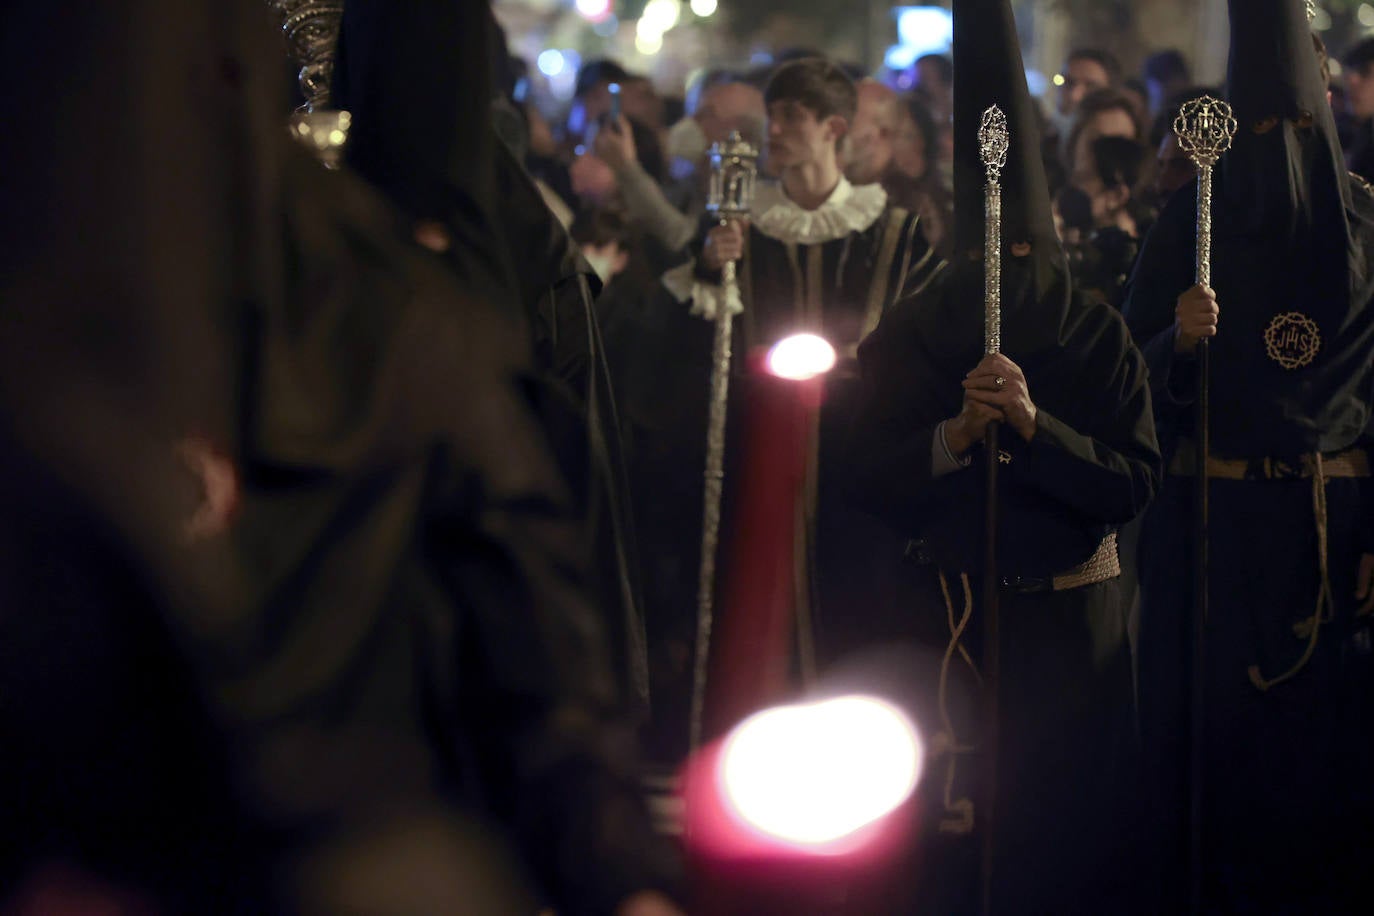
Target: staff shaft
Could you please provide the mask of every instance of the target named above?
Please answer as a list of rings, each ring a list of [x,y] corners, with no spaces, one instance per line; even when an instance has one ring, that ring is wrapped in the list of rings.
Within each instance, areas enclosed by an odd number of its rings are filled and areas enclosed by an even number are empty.
[[[712,629],[717,560],[723,491],[726,425],[732,353],[733,312],[722,304],[715,319],[706,462],[704,478],[703,532],[699,571],[697,608],[698,612],[694,664],[692,703],[690,715],[690,747],[694,752],[701,744]],[[736,262],[726,262],[723,271],[723,285],[726,290],[736,285]]]
[[[984,613],[983,653],[983,750],[981,771],[983,836],[981,866],[982,911],[987,915],[993,912],[992,888],[995,861],[996,813],[1000,739],[1000,589],[997,570],[998,512],[999,424],[988,424],[985,435],[986,483],[986,502],[982,597]],[[1000,182],[990,177],[985,193],[985,355],[1000,353],[1001,333],[1001,294],[1002,204]]]
[[[1193,580],[1193,606],[1190,677],[1190,729],[1188,838],[1189,860],[1189,896],[1191,912],[1200,913],[1203,865],[1202,832],[1204,793],[1205,680],[1206,672],[1206,625],[1208,610],[1209,521],[1210,515],[1207,459],[1210,453],[1210,347],[1205,337],[1197,344],[1198,394],[1195,407],[1194,435],[1196,444]],[[1199,171],[1197,210],[1196,279],[1199,285],[1211,287],[1211,269],[1213,167],[1205,164]]]

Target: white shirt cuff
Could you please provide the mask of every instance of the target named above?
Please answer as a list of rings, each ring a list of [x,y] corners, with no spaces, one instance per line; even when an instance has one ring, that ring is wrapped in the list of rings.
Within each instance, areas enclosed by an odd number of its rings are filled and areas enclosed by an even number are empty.
[[[968,467],[972,460],[971,456],[959,457],[954,455],[948,444],[945,432],[947,420],[937,425],[932,441],[931,472],[933,479],[938,479]]]

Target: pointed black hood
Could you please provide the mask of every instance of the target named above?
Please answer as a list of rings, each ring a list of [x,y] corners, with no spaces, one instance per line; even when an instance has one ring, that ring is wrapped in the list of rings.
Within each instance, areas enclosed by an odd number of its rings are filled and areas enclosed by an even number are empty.
[[[1037,114],[1027,86],[1015,21],[1009,0],[954,0],[954,124],[955,252],[956,262],[968,259],[971,252],[981,252],[984,244],[984,190],[987,175],[979,153],[978,132],[984,110],[995,104],[1006,113],[1011,138],[1007,164],[1002,173],[1004,260],[1008,263],[1026,258],[1024,243],[1031,243],[1030,257],[1042,263],[1063,259],[1053,222],[1048,184],[1041,155],[1041,137]]]
[[[463,279],[489,292],[509,289],[515,280],[506,255],[493,240],[499,205],[495,197],[497,141],[491,118],[493,41],[499,33],[487,0],[436,0],[424,3],[396,3],[389,0],[350,0],[345,4],[333,88],[333,103],[353,114],[346,163],[384,193],[412,219],[438,220],[455,239],[447,257]]]
[[[1351,202],[1349,180],[1303,0],[1229,0],[1231,47],[1228,74],[1228,97],[1240,125],[1231,150],[1222,157],[1218,170],[1219,203],[1236,229],[1289,242],[1315,242],[1322,248],[1336,247],[1344,258],[1347,212]]]
[[[1374,202],[1365,188],[1353,186],[1345,168],[1302,0],[1230,0],[1231,50],[1227,94],[1239,126],[1233,144],[1216,165],[1213,210],[1212,281],[1222,312],[1219,334],[1211,342],[1211,400],[1227,407],[1210,417],[1212,451],[1227,458],[1286,457],[1344,449],[1362,437],[1369,419],[1370,353],[1374,343],[1374,272],[1370,268],[1374,242]],[[1171,333],[1175,298],[1192,283],[1196,225],[1193,194],[1179,194],[1165,207],[1138,261],[1129,311],[1136,332],[1146,339]]]

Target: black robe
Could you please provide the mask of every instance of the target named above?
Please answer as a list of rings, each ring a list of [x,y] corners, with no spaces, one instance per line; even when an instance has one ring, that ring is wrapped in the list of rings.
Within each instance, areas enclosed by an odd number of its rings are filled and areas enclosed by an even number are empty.
[[[1365,442],[1374,399],[1374,197],[1365,183],[1346,174],[1302,5],[1294,0],[1232,3],[1232,52],[1228,94],[1240,124],[1233,146],[1216,167],[1212,278],[1220,309],[1219,334],[1210,342],[1211,448],[1214,457],[1251,464],[1251,479],[1210,481],[1203,811],[1205,906],[1219,910],[1260,906],[1276,911],[1330,911],[1370,900],[1365,863],[1374,847],[1374,797],[1368,779],[1372,751],[1369,699],[1374,676],[1370,622],[1353,598],[1360,555],[1371,550],[1369,478],[1333,478],[1319,489],[1310,475],[1265,478],[1271,460],[1301,467],[1303,455],[1337,453]],[[1151,771],[1162,910],[1178,906],[1185,895],[1188,729],[1191,675],[1194,504],[1191,460],[1175,461],[1180,444],[1193,438],[1198,375],[1194,356],[1173,352],[1176,299],[1194,284],[1195,192],[1172,197],[1144,246],[1128,291],[1125,314],[1149,362],[1157,416],[1171,474],[1142,531],[1140,682],[1142,722]],[[1323,546],[1332,590],[1314,646],[1308,639],[1322,586]],[[1318,333],[1273,334],[1281,316],[1299,320]]]
[[[1036,304],[1010,267],[1004,283],[1004,352],[1025,371],[1038,412],[1036,437],[1029,443],[1007,428],[1001,434],[999,574],[1006,585],[1002,592],[1001,741],[996,905],[999,912],[1056,912],[1070,900],[1117,903],[1126,882],[1113,860],[1123,849],[1120,831],[1132,730],[1132,693],[1124,608],[1114,580],[1060,593],[1021,594],[1015,584],[1042,581],[1087,562],[1106,534],[1136,517],[1152,499],[1160,472],[1143,361],[1114,310],[1069,297],[1062,279]],[[921,542],[923,597],[908,633],[927,643],[944,643],[966,606],[960,575],[968,575],[973,611],[963,643],[979,659],[986,455],[977,446],[971,466],[937,478],[932,473],[932,448],[938,424],[960,412],[963,376],[982,358],[981,274],[974,265],[945,274],[925,295],[900,304],[861,349],[865,386],[851,444],[854,497],[906,536]],[[961,664],[954,671],[952,707],[925,711],[931,724],[949,711],[956,741],[977,746],[975,688]],[[930,883],[953,882],[934,908],[971,913],[973,897],[960,894],[957,866],[942,878],[932,866]],[[932,819],[938,821],[949,756],[936,756],[930,781]],[[950,802],[971,793],[976,758],[959,760]],[[940,574],[950,590],[947,600],[940,590]]]
[[[393,813],[418,812],[446,828],[480,816],[514,839],[546,895],[565,912],[604,912],[659,871],[623,732],[597,614],[583,589],[583,544],[530,401],[528,343],[495,306],[467,297],[437,258],[415,249],[400,218],[353,177],[325,171],[284,138],[277,46],[256,3],[51,4],[15,11],[3,30],[5,79],[53,93],[6,95],[5,159],[29,177],[2,187],[4,325],[0,332],[5,467],[37,464],[55,510],[18,556],[70,574],[71,592],[56,595],[44,570],[7,566],[3,645],[29,651],[6,655],[0,691],[5,771],[28,749],[43,782],[0,779],[20,842],[6,844],[6,877],[53,854],[99,871],[119,837],[131,837],[112,864],[123,871],[130,860],[175,885],[165,904],[174,911],[295,909],[308,868],[299,858],[344,837],[378,836]],[[120,781],[148,755],[185,744],[187,775],[161,799],[145,774],[133,784],[166,832],[161,845],[138,820],[98,823]],[[191,538],[186,525],[207,504],[206,484],[177,449],[190,437],[210,444],[233,475],[237,512]],[[25,538],[33,493],[17,499],[6,492],[5,543]],[[47,657],[115,659],[75,672],[71,684],[52,679]],[[168,841],[219,880],[170,875]],[[55,46],[81,48],[80,62],[40,82]],[[13,690],[60,683],[47,723],[31,715],[48,701]],[[52,733],[102,724],[92,741],[49,742]],[[92,160],[85,129],[118,145]],[[498,846],[467,862],[482,873]],[[128,718],[138,724],[123,742],[114,726]],[[132,762],[105,768],[102,753]],[[110,671],[135,683],[104,683]]]
[[[1052,580],[1110,549],[1112,532],[1138,516],[1154,496],[1161,472],[1145,367],[1118,313],[1075,292],[1054,228],[1035,108],[1027,89],[1014,16],[1008,0],[955,0],[955,260],[929,291],[896,307],[861,351],[866,393],[856,419],[852,450],[856,499],[920,545],[915,552],[928,597],[915,611],[927,619],[922,636],[940,627],[947,665],[926,692],[940,701],[922,713],[934,752],[927,784],[931,851],[923,903],[932,912],[971,912],[978,908],[975,839],[938,843],[936,829],[970,829],[991,842],[992,910],[999,913],[1124,912],[1132,905],[1133,875],[1123,864],[1130,836],[1132,689],[1124,603],[1109,562],[1096,583],[1054,592]],[[964,380],[984,355],[984,256],[990,243],[1000,248],[1001,351],[1022,369],[1038,412],[1032,440],[1004,426],[996,456],[975,445],[969,467],[959,468],[939,443],[939,423],[960,414]],[[997,785],[980,787],[977,668],[981,655],[987,473],[992,460],[998,469],[997,581],[1000,609]],[[985,238],[983,128],[994,104],[1006,115],[1008,146],[1001,173],[1001,238]],[[980,807],[991,789],[998,800],[993,822]]]
[[[566,231],[549,211],[530,176],[497,136],[491,122],[491,63],[500,34],[487,4],[474,0],[447,0],[428,4],[354,1],[345,6],[334,100],[354,115],[347,161],[413,219],[438,220],[453,238],[445,259],[465,287],[510,307],[510,317],[523,325],[532,346],[536,368],[537,406],[596,553],[598,603],[604,610],[622,683],[644,711],[649,702],[637,553],[616,404],[591,297],[598,281]]]

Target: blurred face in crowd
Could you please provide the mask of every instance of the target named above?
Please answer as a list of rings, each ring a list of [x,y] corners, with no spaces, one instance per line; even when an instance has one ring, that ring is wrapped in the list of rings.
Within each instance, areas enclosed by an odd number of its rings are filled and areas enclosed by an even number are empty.
[[[622,83],[622,110],[625,115],[643,125],[655,130],[660,129],[663,125],[664,118],[662,101],[650,81],[642,78],[633,78]],[[609,91],[607,95],[609,102]]]
[[[1091,204],[1091,212],[1094,226],[1099,227],[1109,226],[1115,223],[1117,213],[1129,203],[1129,190],[1123,186],[1110,187],[1105,184],[1091,159],[1090,149],[1088,166],[1073,180],[1073,185],[1087,196]]]
[[[612,108],[612,94],[609,89],[611,82],[600,82],[591,88],[583,97],[581,101],[585,116],[585,126],[589,128],[593,125],[598,124],[602,118],[609,114]]]
[[[1374,117],[1374,65],[1368,65],[1363,68],[1350,68],[1345,71],[1346,92],[1351,113],[1360,120]]]
[[[1180,148],[1176,134],[1172,131],[1167,131],[1159,149],[1158,158],[1158,165],[1155,178],[1155,191],[1161,206],[1175,193],[1188,185],[1197,176],[1197,167]]]
[[[606,204],[616,192],[618,187],[614,173],[603,160],[587,152],[575,159],[569,169],[569,175],[574,193],[585,203],[597,206]]]
[[[761,127],[766,119],[766,113],[763,93],[758,89],[743,83],[728,83],[712,87],[704,94],[695,116],[709,146],[727,139],[731,131],[737,130],[754,142],[761,140]]]
[[[1060,87],[1059,102],[1059,112],[1066,117],[1073,114],[1086,95],[1095,90],[1107,88],[1111,85],[1110,73],[1098,62],[1090,59],[1076,58],[1067,63],[1064,73],[1064,84]]]
[[[857,87],[858,101],[855,119],[849,134],[848,159],[845,170],[847,177],[856,184],[866,184],[878,181],[893,163],[900,110],[896,93],[876,81],[866,80]]]
[[[944,73],[935,61],[919,60],[916,65],[917,85],[923,89],[934,101],[939,102],[941,96],[949,93],[952,87],[944,82]]]
[[[847,125],[845,119],[838,116],[821,118],[797,100],[781,99],[768,106],[768,160],[770,169],[776,174],[788,169],[833,163],[837,156],[836,142],[845,135]]]
[[[894,138],[892,163],[895,168],[909,177],[919,179],[925,176],[929,167],[925,139],[911,115],[905,111],[901,111],[899,123]]]
[[[1076,182],[1085,172],[1092,170],[1091,146],[1097,140],[1104,137],[1121,137],[1129,139],[1138,139],[1138,130],[1137,125],[1131,113],[1121,108],[1111,108],[1095,114],[1078,135],[1073,150],[1073,178]]]

